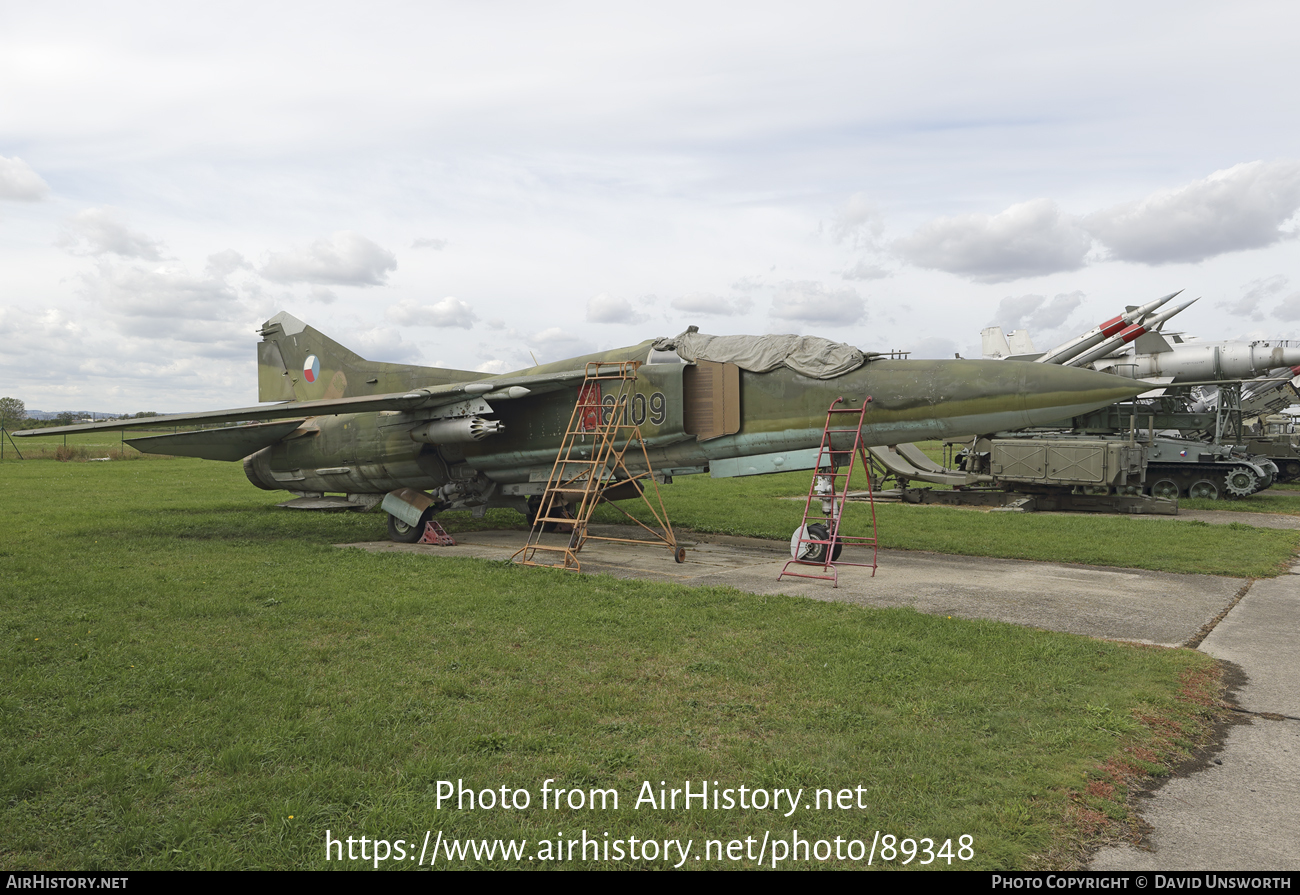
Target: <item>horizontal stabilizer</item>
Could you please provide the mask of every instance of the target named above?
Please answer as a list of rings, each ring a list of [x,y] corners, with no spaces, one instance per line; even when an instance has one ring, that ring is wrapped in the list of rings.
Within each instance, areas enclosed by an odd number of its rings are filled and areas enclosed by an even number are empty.
[[[196,457],[213,460],[238,461],[263,448],[276,443],[299,427],[305,420],[300,418],[286,421],[149,436],[128,439],[126,442],[142,452],[149,453]]]

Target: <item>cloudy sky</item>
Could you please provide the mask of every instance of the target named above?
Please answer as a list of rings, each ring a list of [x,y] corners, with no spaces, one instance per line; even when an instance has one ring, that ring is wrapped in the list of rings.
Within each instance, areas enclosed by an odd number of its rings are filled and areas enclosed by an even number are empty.
[[[0,20],[0,389],[37,409],[197,410],[255,403],[255,329],[284,309],[372,359],[501,371],[679,332],[691,323],[710,333],[804,332],[921,356],[977,356],[982,326],[1027,327],[1041,350],[1122,310],[1180,288],[1203,299],[1175,321],[1202,337],[1296,337],[1300,330],[1300,53],[1300,8],[1292,3],[696,3],[264,4],[4,4]]]

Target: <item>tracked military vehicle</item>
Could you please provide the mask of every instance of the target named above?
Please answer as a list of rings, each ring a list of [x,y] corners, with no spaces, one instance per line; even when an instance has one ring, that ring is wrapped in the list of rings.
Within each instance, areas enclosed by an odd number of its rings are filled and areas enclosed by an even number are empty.
[[[1300,477],[1300,450],[1289,438],[1249,437],[1248,421],[1300,399],[1290,379],[1300,371],[1300,343],[1286,340],[1207,342],[1161,331],[1167,321],[1194,303],[1190,301],[1164,312],[1162,308],[1178,292],[1134,308],[1051,350],[1038,354],[1003,351],[1006,341],[999,327],[987,327],[982,334],[985,357],[1010,356],[1040,363],[1087,367],[1164,386],[1141,397],[1046,428],[973,444],[965,461],[971,469],[984,469],[1007,480],[1006,470],[1022,476],[1021,464],[1006,465],[998,455],[1032,454],[1026,442],[1073,444],[1072,451],[1086,453],[1090,442],[1098,454],[1124,441],[1133,449],[1140,441],[1145,447],[1144,471],[1135,482],[1132,475],[1082,487],[1166,498],[1186,497],[1208,499],[1244,497],[1268,487],[1280,478]],[[1057,484],[1064,485],[1079,472],[1065,463],[1058,470]],[[1019,344],[1032,353],[1032,342],[1022,332]],[[1050,470],[1044,469],[1043,480],[1051,479]]]

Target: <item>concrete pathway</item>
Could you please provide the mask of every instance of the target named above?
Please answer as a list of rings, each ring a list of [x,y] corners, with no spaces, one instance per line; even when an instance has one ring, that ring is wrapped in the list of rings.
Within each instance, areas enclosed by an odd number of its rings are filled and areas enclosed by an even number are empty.
[[[1097,870],[1300,870],[1300,574],[1292,574],[1254,582],[1240,602],[1213,629],[1198,648],[1212,656],[1236,664],[1244,673],[1245,683],[1236,690],[1235,699],[1243,711],[1241,722],[1231,727],[1220,750],[1198,772],[1175,778],[1143,799],[1141,814],[1151,830],[1142,845],[1099,850],[1089,868]]]
[[[1238,666],[1245,675],[1234,696],[1244,712],[1202,770],[1173,779],[1143,799],[1141,812],[1151,831],[1140,846],[1102,848],[1090,869],[1300,870],[1300,574],[1255,580],[899,551],[882,551],[874,578],[869,568],[841,567],[838,588],[825,581],[777,577],[789,556],[785,544],[749,538],[689,535],[686,563],[675,564],[669,550],[590,541],[581,553],[582,571],[703,586],[720,585],[760,594],[780,593],[875,606],[909,606],[926,613],[990,619],[1097,637],[1173,646],[1199,643],[1202,651]],[[524,543],[524,532],[484,531],[457,535],[458,547],[403,545],[385,542],[345,545],[375,551],[506,560]],[[1280,518],[1288,528],[1299,519],[1212,511],[1210,522],[1236,521],[1273,527]],[[593,534],[627,535],[624,526],[592,527]],[[841,560],[867,560],[867,552],[849,547]],[[568,536],[546,536],[558,546]]]

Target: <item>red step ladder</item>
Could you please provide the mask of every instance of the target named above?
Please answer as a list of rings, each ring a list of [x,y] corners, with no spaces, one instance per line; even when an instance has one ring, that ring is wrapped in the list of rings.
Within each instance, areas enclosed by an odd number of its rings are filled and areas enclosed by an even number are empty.
[[[873,398],[867,396],[859,409],[836,407],[844,402],[843,397],[837,397],[828,410],[816,467],[808,493],[801,525],[790,541],[793,559],[786,563],[777,580],[787,576],[830,580],[838,587],[837,565],[870,567],[874,578],[878,557],[876,517],[870,483],[870,465],[861,431],[866,411]],[[866,474],[872,526],[871,537],[841,534],[841,523],[850,480],[859,457],[862,461],[862,471]],[[873,560],[869,563],[837,561],[843,546],[871,547]],[[821,573],[790,571],[791,566],[821,566]],[[814,499],[820,503],[823,518],[810,520]],[[850,434],[853,440],[850,448],[835,448],[834,443],[845,444]],[[852,428],[837,426],[836,422],[855,423]]]

